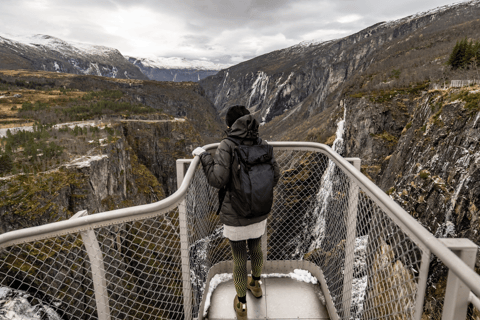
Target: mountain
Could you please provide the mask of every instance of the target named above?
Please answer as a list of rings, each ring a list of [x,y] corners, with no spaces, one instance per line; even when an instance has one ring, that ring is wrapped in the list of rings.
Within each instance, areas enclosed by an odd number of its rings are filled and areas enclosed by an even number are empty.
[[[4,35],[0,34],[0,69],[8,69],[13,70],[17,69],[38,70],[78,74],[103,76],[112,78],[135,79],[149,80],[137,67],[127,61],[123,55],[116,49],[107,47],[74,42],[67,42],[55,37],[44,35],[36,35],[27,37]]]
[[[356,74],[364,72],[375,60],[377,55],[394,43],[424,29],[432,33],[432,29],[443,30],[460,26],[465,22],[476,20],[480,14],[479,1],[470,1],[458,4],[446,6],[391,22],[381,22],[354,34],[343,38],[324,42],[305,42],[291,47],[266,54],[223,70],[215,75],[199,81],[221,115],[225,114],[227,107],[234,104],[244,104],[266,124],[277,116],[295,117],[300,115],[303,120],[320,113],[334,103],[338,103],[342,92],[346,87],[346,82]],[[441,40],[438,44],[455,43],[458,37],[452,37],[453,31],[448,39]],[[421,40],[428,46],[427,37]],[[388,71],[396,68],[393,64]],[[432,58],[438,58],[440,54]],[[299,121],[291,119],[295,123]]]
[[[379,23],[347,37],[326,42],[303,43],[286,49],[275,51],[220,71],[217,75],[201,80],[200,84],[222,117],[228,107],[235,104],[245,104],[263,123],[260,135],[269,141],[274,140],[312,141],[331,145],[341,139],[343,147],[336,150],[344,156],[361,158],[361,171],[434,235],[441,238],[467,238],[480,245],[479,223],[480,219],[480,110],[480,84],[457,88],[453,86],[453,80],[479,80],[479,68],[472,63],[470,68],[452,69],[447,62],[456,42],[466,39],[480,41],[480,1],[474,0],[438,8],[395,21]],[[446,281],[446,268],[434,257],[430,269],[423,319],[441,319],[442,296]],[[297,215],[293,217],[309,230],[315,230],[317,216],[305,217]],[[480,260],[477,256],[476,271],[480,265]]]
[[[149,58],[137,58],[127,56],[128,61],[138,67],[150,80],[179,82],[184,81],[190,81],[197,82],[209,76],[215,75],[219,70],[227,68],[231,65],[220,64],[216,64],[209,61],[199,60],[189,60],[182,58],[178,58],[174,57],[170,58],[157,57]]]
[[[14,70],[21,69],[49,71],[67,73],[103,76],[113,78],[134,79],[181,82],[186,81],[197,82],[202,79],[215,74],[220,70],[230,66],[203,60],[190,60],[175,57],[169,58],[158,57],[146,58],[139,58],[124,56],[117,49],[101,46],[62,40],[58,38],[46,35],[22,36],[15,36],[0,34],[0,69],[7,69]]]

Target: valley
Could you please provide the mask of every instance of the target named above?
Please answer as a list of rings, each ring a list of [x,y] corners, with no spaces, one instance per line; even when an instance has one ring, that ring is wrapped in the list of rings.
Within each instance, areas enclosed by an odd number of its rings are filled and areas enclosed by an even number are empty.
[[[177,190],[175,160],[191,157],[191,151],[198,146],[220,141],[225,127],[223,119],[229,106],[244,104],[261,123],[260,136],[267,141],[309,141],[330,145],[344,157],[361,158],[361,172],[378,186],[430,232],[440,238],[467,238],[480,246],[480,86],[474,82],[480,79],[477,60],[455,69],[448,63],[455,45],[464,39],[480,41],[480,1],[474,0],[443,7],[390,22],[381,22],[344,38],[323,42],[307,42],[269,53],[221,70],[183,70],[182,79],[197,82],[174,82],[176,69],[155,70],[153,62],[130,57],[133,69],[116,65],[115,77],[110,78],[113,64],[109,62],[98,72],[88,72],[87,60],[72,68],[65,62],[55,71],[56,56],[37,58],[31,66],[10,50],[11,44],[0,48],[0,233],[67,219],[77,212],[88,208],[89,214],[155,202],[169,196]],[[433,257],[431,263],[423,319],[438,319],[447,270]],[[286,190],[308,202],[314,203],[315,193],[306,186],[288,186],[292,179],[285,175]],[[288,248],[302,259],[316,253],[300,239],[297,247]],[[286,170],[293,176],[306,174],[306,181],[313,174],[300,167]],[[458,87],[452,84],[457,80],[471,81],[469,85]],[[286,250],[288,238],[283,241],[278,250]],[[475,269],[480,271],[480,256],[477,255]],[[328,177],[334,177],[334,166],[328,169]],[[280,199],[285,207],[293,205],[284,199]],[[153,81],[154,74],[165,81]],[[308,217],[310,224],[318,217]],[[306,162],[319,161],[305,157]],[[302,234],[307,241],[312,235]],[[47,67],[39,71],[41,62]]]

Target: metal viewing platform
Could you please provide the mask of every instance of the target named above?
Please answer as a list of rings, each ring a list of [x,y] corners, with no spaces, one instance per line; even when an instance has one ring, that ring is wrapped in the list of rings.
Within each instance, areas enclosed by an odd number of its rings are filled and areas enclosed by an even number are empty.
[[[467,239],[438,239],[424,228],[388,196],[360,172],[360,159],[344,159],[326,145],[306,142],[272,142],[282,175],[274,193],[274,204],[262,242],[265,263],[263,274],[289,274],[298,270],[307,271],[318,280],[318,284],[309,284],[288,278],[264,278],[264,297],[258,300],[248,299],[249,317],[253,319],[475,319],[480,316],[480,276],[473,270],[478,247]],[[222,235],[222,226],[215,214],[218,204],[217,190],[208,185],[197,156],[194,160],[177,160],[178,190],[172,196],[155,203],[89,215],[83,210],[69,220],[11,232],[0,235],[0,285],[28,292],[36,300],[45,302],[64,319],[232,319],[234,290],[231,282],[215,283],[216,276],[232,272],[232,257],[228,241]],[[213,153],[218,144],[203,147]]]
[[[263,298],[257,299],[250,294],[247,294],[247,312],[249,320],[260,319],[330,319],[326,307],[318,296],[322,294],[318,285],[301,282],[288,278],[267,278],[262,281]],[[220,284],[213,293],[211,300],[211,306],[208,313],[208,320],[232,319],[236,319],[234,311],[232,307],[232,302],[235,290],[232,279],[230,281]]]

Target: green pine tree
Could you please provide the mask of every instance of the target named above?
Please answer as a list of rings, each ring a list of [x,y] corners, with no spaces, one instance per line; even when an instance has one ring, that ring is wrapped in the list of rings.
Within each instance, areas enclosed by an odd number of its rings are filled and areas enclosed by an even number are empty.
[[[448,61],[448,64],[454,69],[456,69],[460,67],[461,63],[461,54],[460,52],[461,42],[457,41],[455,46],[453,49]]]
[[[469,42],[466,37],[460,41],[458,41],[453,49],[451,54],[447,63],[454,69],[461,68],[468,68],[471,66],[475,66],[480,65],[480,42],[471,40]]]

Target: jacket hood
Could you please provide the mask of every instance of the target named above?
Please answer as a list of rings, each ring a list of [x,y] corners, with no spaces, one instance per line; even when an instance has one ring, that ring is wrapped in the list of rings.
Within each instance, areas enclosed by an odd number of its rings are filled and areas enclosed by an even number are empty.
[[[244,139],[254,139],[258,138],[258,132],[259,124],[257,120],[250,114],[248,114],[237,119],[232,126],[227,132],[228,136],[236,137]]]

